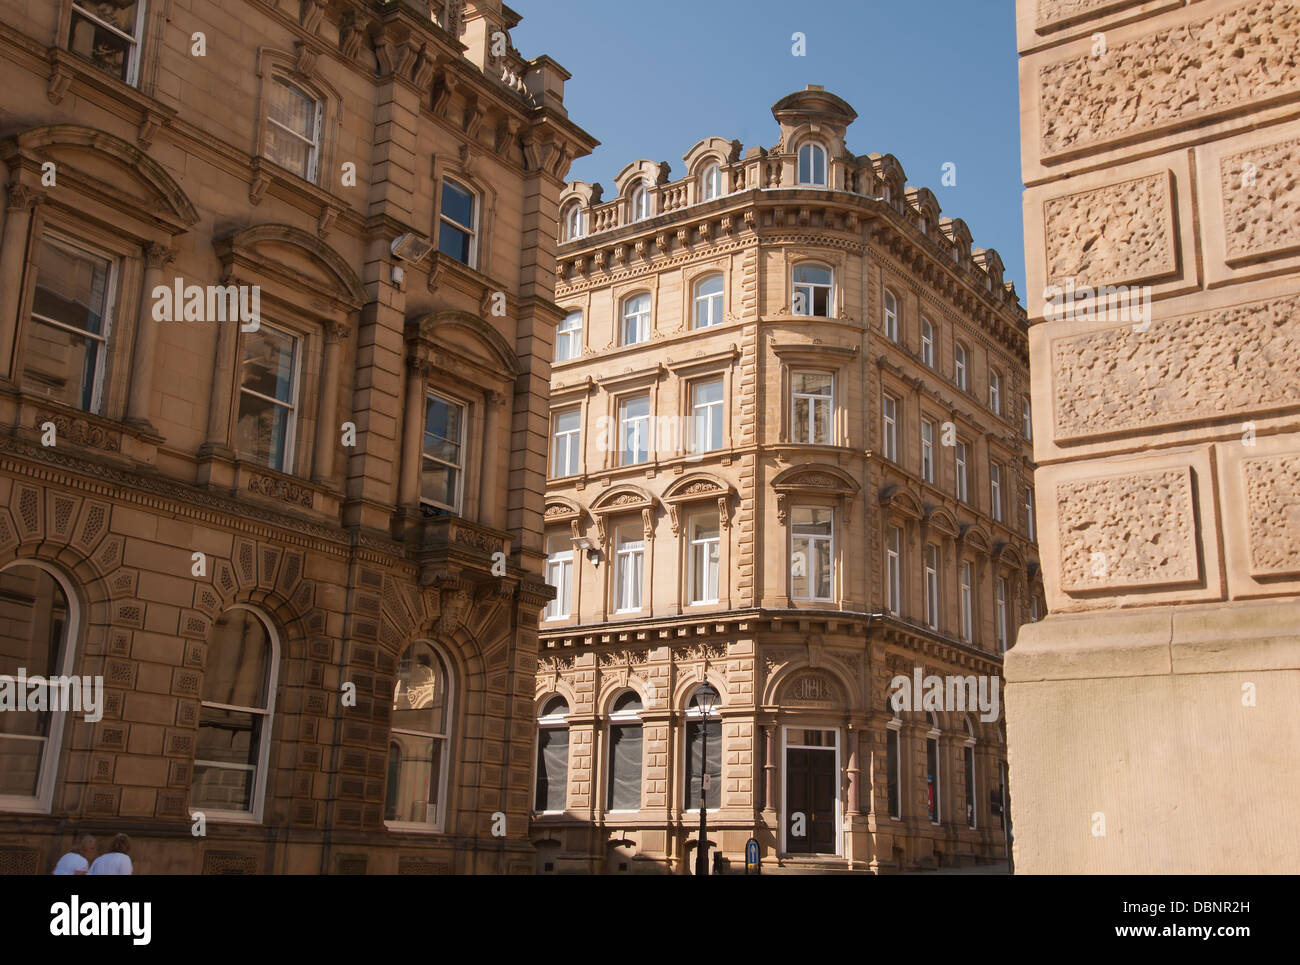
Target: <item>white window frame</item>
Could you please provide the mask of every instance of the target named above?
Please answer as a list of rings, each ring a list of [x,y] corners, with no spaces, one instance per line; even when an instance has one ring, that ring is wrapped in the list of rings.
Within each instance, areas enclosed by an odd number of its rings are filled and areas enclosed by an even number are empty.
[[[476,270],[479,238],[478,227],[480,216],[481,199],[478,192],[469,185],[455,178],[444,176],[439,185],[439,229],[444,223],[455,229],[469,233],[470,238],[469,258],[465,265]],[[471,225],[467,226],[456,221],[445,213],[442,202],[442,187],[447,181],[468,194],[471,199]],[[446,256],[457,261],[453,256]]]
[[[967,392],[968,382],[967,349],[961,342],[954,342],[954,380],[958,388]]]
[[[896,463],[898,462],[898,435],[897,431],[898,417],[898,400],[886,392],[882,397],[882,431],[883,453],[885,458]]]
[[[996,369],[990,369],[989,374],[989,407],[992,412],[997,415],[1001,415],[1001,375]]]
[[[448,808],[450,761],[453,746],[451,736],[455,707],[456,688],[452,670],[452,665],[441,648],[431,640],[422,639],[411,642],[408,647],[420,642],[427,643],[433,650],[439,661],[445,686],[444,709],[441,731],[435,732],[416,731],[390,726],[390,743],[394,732],[442,742],[437,780],[438,802],[433,817],[423,822],[399,821],[385,821],[385,827],[396,830],[434,833],[443,831]],[[399,655],[399,661],[405,654],[405,648]]]
[[[716,163],[710,163],[704,167],[701,173],[701,201],[709,201],[723,196],[723,180],[720,165]]]
[[[934,484],[934,438],[935,424],[929,420],[921,419],[921,474],[924,481],[930,484]]]
[[[965,441],[957,440],[954,445],[955,461],[955,493],[957,500],[964,503],[968,502],[968,468],[969,446]]]
[[[621,344],[625,346],[642,344],[650,340],[650,322],[652,310],[652,301],[649,292],[637,292],[624,297],[620,304],[620,326]],[[632,306],[638,303],[644,298],[644,309],[633,311]],[[635,331],[631,332],[628,325],[635,325]],[[629,334],[634,334],[639,337],[631,338]]]
[[[132,87],[138,87],[143,34],[146,17],[147,0],[139,0],[133,36],[125,34],[118,27],[103,20],[89,11],[77,0],[72,0],[71,9],[75,15],[79,15],[126,41],[130,44],[128,59],[126,83]],[[70,49],[73,24],[73,17],[69,21],[67,41]]]
[[[1007,587],[1005,577],[999,576],[995,582],[995,622],[998,648],[1000,652],[1006,652],[1008,639],[1007,604]]]
[[[242,604],[233,604],[224,611],[241,610],[249,612],[259,621],[267,632],[270,649],[267,686],[267,704],[265,709],[235,705],[229,705],[203,700],[200,692],[200,713],[203,706],[259,715],[263,718],[260,730],[260,742],[249,811],[233,811],[209,808],[202,809],[206,817],[225,822],[262,824],[266,789],[270,779],[269,761],[280,653],[280,641],[274,624],[260,609]],[[203,761],[204,765],[213,765],[222,769],[248,770],[246,765],[232,765]],[[193,782],[193,771],[191,771],[191,786]],[[195,764],[200,763],[196,756]]]
[[[552,457],[551,478],[558,479],[576,475],[581,472],[582,444],[581,407],[568,407],[555,411],[552,416]],[[578,426],[573,429],[560,429],[558,424],[562,416],[578,414]]]
[[[935,366],[934,345],[934,334],[932,322],[923,317],[921,321],[921,362],[932,370]]]
[[[723,431],[725,394],[725,381],[720,377],[700,379],[690,383],[691,416],[689,428],[689,451],[695,455],[718,450],[723,447]],[[698,394],[703,387],[717,385],[721,390],[716,401],[699,401]],[[715,415],[717,426],[716,439],[714,429]]]
[[[569,313],[559,324],[556,329],[555,356],[555,362],[563,362],[578,358],[581,354],[581,346],[583,326],[583,314],[581,310],[576,310]],[[561,351],[561,345],[565,346],[565,352]]]
[[[623,397],[618,401],[619,457],[619,464],[623,466],[644,464],[650,461],[652,453],[651,429],[653,414],[650,408],[651,398],[647,392]],[[633,428],[637,442],[644,441],[646,459],[629,459],[629,455],[636,456],[640,451],[640,445],[628,446],[629,428]],[[646,415],[629,417],[627,411],[629,404],[644,399],[646,403]]]
[[[257,399],[288,410],[286,430],[285,452],[282,466],[278,467],[268,465],[267,468],[287,474],[293,474],[295,465],[297,424],[299,408],[300,378],[306,339],[302,336],[285,328],[263,321],[259,328],[275,332],[290,339],[293,346],[293,359],[290,395],[293,403],[285,403],[244,387],[242,376],[239,383],[239,393],[241,397],[246,394]],[[237,413],[239,409],[238,402],[236,408]]]
[[[1036,529],[1034,495],[1034,489],[1030,486],[1025,486],[1026,525],[1027,537],[1032,542],[1036,541]]]
[[[42,738],[35,737],[23,739],[41,740],[45,743],[41,755],[35,795],[0,795],[0,813],[9,812],[47,814],[52,808],[55,788],[61,763],[65,723],[70,714],[50,712],[49,732]],[[20,558],[0,567],[0,572],[21,567],[32,567],[43,571],[58,583],[67,602],[67,621],[62,651],[55,669],[58,676],[71,677],[76,666],[77,646],[81,633],[82,612],[79,598],[74,591],[71,583],[60,570],[42,560],[31,558]],[[19,739],[17,735],[6,735],[5,740]]]
[[[883,301],[884,305],[884,334],[888,339],[897,344],[899,340],[899,332],[897,302],[896,297],[891,290],[885,289]]]
[[[626,539],[626,533],[634,528],[636,524],[626,524],[617,528],[615,532],[615,562],[613,575],[614,587],[614,613],[639,613],[644,607],[645,557],[646,542],[643,532],[639,539]],[[635,557],[636,578],[628,571]],[[636,606],[627,605],[634,594]]]
[[[723,274],[714,272],[700,277],[693,284],[693,301],[692,324],[695,329],[702,329],[721,324],[724,320],[724,290],[725,282]],[[701,289],[707,284],[717,280],[719,290],[709,293],[702,293]]]
[[[835,408],[834,401],[835,379],[834,373],[809,369],[792,372],[791,397],[791,441],[796,443],[820,445],[832,445],[835,437]],[[801,375],[812,375],[827,376],[831,383],[826,394],[794,391],[794,378]],[[827,408],[826,424],[828,437],[824,439],[816,439],[817,409],[819,403],[824,403]],[[802,439],[799,425],[795,415],[796,403],[800,399],[808,400],[808,421],[802,428]]]
[[[886,534],[886,568],[885,572],[886,584],[886,606],[890,614],[896,617],[901,616],[901,547],[902,539],[900,526],[889,525]]]
[[[578,239],[584,236],[584,214],[581,202],[574,201],[566,209],[565,217],[566,235],[566,240],[570,241]]]
[[[835,554],[835,512],[831,508],[819,506],[799,506],[795,510],[824,511],[830,513],[830,535],[811,533],[796,533],[795,511],[792,510],[790,517],[790,565],[791,599],[807,601],[834,601],[836,591],[835,580],[836,559]],[[827,574],[828,595],[822,596],[815,595],[813,572],[813,561],[818,558],[814,544],[826,543],[828,547],[829,572]],[[805,566],[804,580],[809,593],[805,596],[794,595],[793,588],[795,575],[794,564],[797,555],[801,550],[804,554]]]
[[[1003,522],[1002,489],[1002,468],[999,463],[990,461],[990,514],[994,521]]]
[[[557,590],[556,597],[548,603],[545,609],[545,620],[569,619],[572,615],[573,578],[575,566],[575,551],[571,543],[561,536],[553,535],[546,538],[549,545],[552,540],[568,545],[566,549],[548,552],[545,562],[545,581]]]
[[[307,171],[302,177],[311,184],[318,184],[321,147],[321,129],[324,110],[324,105],[320,98],[300,85],[280,74],[274,73],[271,77],[272,92],[277,84],[301,95],[314,105],[312,129],[314,134],[310,139],[274,119],[271,115],[270,104],[267,105],[265,118],[268,124],[297,141],[309,146]]]
[[[1032,410],[1030,398],[1026,396],[1022,400],[1022,429],[1024,437],[1027,441],[1032,441],[1033,437],[1032,424]]]
[[[721,576],[720,565],[721,541],[721,527],[717,514],[702,513],[689,517],[688,522],[688,559],[687,563],[688,585],[687,591],[688,605],[700,605],[715,604],[719,602]],[[697,570],[701,565],[705,596],[698,599],[694,597]],[[698,532],[702,524],[711,524],[714,532],[713,537],[699,537]],[[711,597],[707,594],[711,579],[713,593]]]
[[[85,410],[77,406],[77,410],[99,415],[104,414],[105,377],[116,319],[116,304],[121,267],[120,257],[99,248],[77,241],[57,231],[46,229],[37,241],[36,248],[39,257],[40,247],[46,242],[65,249],[70,249],[73,254],[97,259],[108,262],[102,333],[90,333],[29,310],[28,318],[81,338],[93,339],[99,343],[95,369],[92,379],[90,408]],[[24,351],[30,335],[30,324],[23,333]],[[35,274],[38,282],[40,269],[38,261]],[[20,371],[17,376],[21,383],[24,376]]]
[[[834,267],[814,261],[804,261],[791,266],[791,314],[803,317],[834,317],[835,309],[834,291],[835,277]],[[825,271],[830,278],[827,283],[795,281],[795,274],[800,268],[813,268]],[[826,289],[826,315],[819,315],[815,313],[816,294],[819,289]],[[798,311],[798,295],[803,294],[803,311]]]
[[[429,400],[435,398],[447,405],[456,407],[460,413],[459,435],[462,464],[453,463],[428,454],[425,448],[423,424],[421,430],[420,504],[433,506],[454,515],[461,513],[466,469],[463,464],[468,441],[466,434],[468,426],[469,406],[462,401],[436,392],[426,391],[424,408],[421,413],[422,423],[427,425],[427,410]],[[427,461],[456,469],[456,485],[455,502],[453,506],[447,506],[424,497],[423,478]]]
[[[634,223],[649,219],[649,190],[643,179],[635,185],[629,195],[630,213],[630,220]]]
[[[973,579],[972,564],[968,561],[961,561],[959,568],[959,583],[960,637],[962,641],[969,643],[973,641]]]
[[[626,814],[637,813],[644,807],[645,795],[645,726],[642,716],[645,704],[644,700],[638,692],[636,696],[641,705],[640,709],[614,712],[609,713],[605,726],[606,766],[602,801],[604,813],[611,814]],[[617,726],[637,726],[641,728],[642,739],[641,752],[641,773],[638,778],[639,806],[635,809],[614,809],[610,807],[612,803],[613,752],[612,729]],[[609,705],[611,709],[626,693],[637,693],[633,690],[627,689],[616,695]]]
[[[924,568],[925,602],[927,626],[932,630],[938,630],[939,626],[938,564],[938,550],[936,545],[928,542],[925,547]]]
[[[798,186],[828,187],[830,179],[828,150],[818,141],[806,141],[799,148],[796,160],[796,177]],[[820,153],[822,172],[822,180],[816,180],[816,161]],[[805,152],[809,152],[807,165],[808,179],[803,178]]]

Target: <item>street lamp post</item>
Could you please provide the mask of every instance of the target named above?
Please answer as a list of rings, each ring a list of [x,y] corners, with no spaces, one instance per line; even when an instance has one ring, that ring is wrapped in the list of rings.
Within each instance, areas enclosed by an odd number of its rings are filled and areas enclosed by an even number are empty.
[[[709,717],[718,697],[718,693],[706,682],[697,693],[695,698],[701,712],[701,726],[700,793],[699,808],[700,824],[695,875],[700,876],[708,874],[707,817],[706,798],[708,777],[707,762],[707,726]]]

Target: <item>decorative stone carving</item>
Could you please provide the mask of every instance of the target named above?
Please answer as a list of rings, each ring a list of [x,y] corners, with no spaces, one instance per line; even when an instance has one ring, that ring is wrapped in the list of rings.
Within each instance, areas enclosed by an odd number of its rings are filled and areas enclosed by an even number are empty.
[[[797,673],[784,685],[782,702],[805,705],[832,705],[839,702],[839,688],[824,674],[813,672]]]
[[[1293,321],[1300,316],[1300,296],[1292,296],[1152,322],[1147,332],[1134,332],[1131,324],[1053,340],[1052,347],[1057,440],[1078,439],[1098,434],[1202,420],[1208,410],[1223,415],[1300,404],[1300,330]]]
[[[1300,575],[1300,453],[1246,460],[1242,466],[1250,554],[1251,574],[1257,576]]]
[[[284,479],[263,475],[253,475],[249,477],[248,492],[309,508],[313,505],[313,491]]]
[[[1075,593],[1112,588],[1138,588],[1193,583],[1200,578],[1190,468],[1182,468],[1057,483],[1055,496],[1059,509],[1059,532],[1061,585],[1064,592]]]
[[[1044,231],[1047,242],[1047,275],[1049,284],[1064,285],[1066,279],[1073,279],[1076,286],[1112,285],[1164,275],[1176,270],[1171,182],[1168,171],[1047,200],[1044,205]]]
[[[1112,44],[1098,57],[1089,51],[1067,59],[1043,65],[1039,70],[1039,128],[1043,155],[1053,156],[1094,144],[1184,123],[1243,105],[1300,93],[1300,71],[1294,57],[1281,57],[1282,51],[1295,51],[1300,33],[1300,9],[1290,0],[1261,0],[1189,23],[1176,25],[1123,43]]]
[[[37,411],[34,422],[35,427],[39,433],[45,422],[54,423],[57,440],[71,442],[78,445],[117,453],[120,448],[120,435],[109,431],[85,419],[77,418],[60,413]]]
[[[1110,13],[1139,3],[1143,0],[1038,0],[1037,11],[1037,24],[1040,32],[1047,32],[1042,28],[1055,29],[1068,23],[1104,12]]]
[[[1300,249],[1300,191],[1294,174],[1300,167],[1300,139],[1292,139],[1224,157],[1221,161],[1220,178],[1223,200],[1226,259],[1229,264],[1239,263],[1263,255]]]

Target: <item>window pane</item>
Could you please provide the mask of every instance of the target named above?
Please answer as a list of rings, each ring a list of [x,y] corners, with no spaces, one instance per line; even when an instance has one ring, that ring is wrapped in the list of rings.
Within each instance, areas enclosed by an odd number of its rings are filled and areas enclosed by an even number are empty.
[[[443,740],[395,732],[390,745],[388,785],[390,791],[386,806],[385,818],[390,821],[412,823],[430,823],[436,819]]]
[[[696,810],[699,806],[701,790],[701,777],[700,764],[702,752],[706,755],[706,772],[709,776],[709,787],[705,789],[705,809],[719,809],[721,801],[722,727],[720,720],[699,721],[688,721],[686,731],[686,780],[684,809]]]
[[[901,817],[901,790],[899,781],[900,757],[899,749],[900,737],[899,732],[895,730],[889,730],[887,744],[887,780],[889,804],[889,810],[892,817],[897,818]]]
[[[104,335],[103,325],[111,264],[107,259],[60,244],[47,237],[41,243],[36,285],[32,308],[33,314],[88,333]]]
[[[938,740],[927,739],[927,797],[929,820],[936,823],[940,821],[939,805]]]
[[[265,708],[267,704],[267,690],[271,659],[271,641],[265,624],[252,611],[236,608],[223,613],[212,629],[205,667],[202,697],[204,701],[250,708]]]
[[[815,265],[803,264],[794,267],[793,278],[796,284],[802,283],[827,286],[831,285],[831,271],[827,268]]]
[[[135,44],[130,38],[135,34],[138,3],[131,0],[116,0],[112,3],[74,4],[72,13],[69,48],[72,52],[107,73],[129,83]],[[121,33],[95,22],[96,19],[114,28]],[[82,9],[93,13],[93,18],[82,13]]]
[[[439,240],[439,251],[465,264],[469,264],[472,238],[470,233],[444,221],[440,223]]]
[[[442,186],[441,209],[442,216],[467,229],[473,229],[473,208],[474,196],[468,191],[451,181],[444,180]]]
[[[266,155],[269,160],[306,180],[311,180],[312,173],[311,168],[313,149],[311,145],[293,136],[289,133],[273,125],[269,125],[267,133]]]
[[[269,115],[274,121],[310,142],[315,140],[315,125],[316,102],[302,91],[277,77],[274,81],[270,92]]]
[[[460,466],[463,424],[463,407],[435,396],[427,398],[424,444],[424,455]]]
[[[539,730],[535,809],[539,811],[562,811],[566,804],[569,733],[568,728],[552,727]]]
[[[292,403],[295,361],[297,341],[293,336],[264,325],[255,332],[245,333],[242,374],[242,387],[285,403]]]
[[[608,792],[609,810],[637,810],[641,806],[642,726],[637,725],[618,725],[610,727],[610,762]]]
[[[200,724],[195,756],[191,806],[197,809],[251,811],[258,757],[260,753],[263,719],[260,715],[214,708],[203,705],[200,714]]]
[[[446,697],[446,673],[441,660],[430,644],[420,641],[410,646],[399,661],[393,701],[392,729],[428,735],[445,735]]]

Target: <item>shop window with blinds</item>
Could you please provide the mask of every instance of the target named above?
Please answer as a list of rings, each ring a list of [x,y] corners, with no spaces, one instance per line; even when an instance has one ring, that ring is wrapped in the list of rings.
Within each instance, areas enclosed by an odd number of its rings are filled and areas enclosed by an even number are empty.
[[[608,772],[606,806],[608,811],[635,811],[641,808],[642,762],[643,736],[640,715],[643,707],[639,696],[633,692],[626,692],[615,701],[609,718],[607,768]]]
[[[562,812],[566,806],[569,741],[569,728],[567,722],[570,707],[562,696],[554,696],[546,701],[538,718],[538,750],[534,810],[541,813],[551,813]]]

